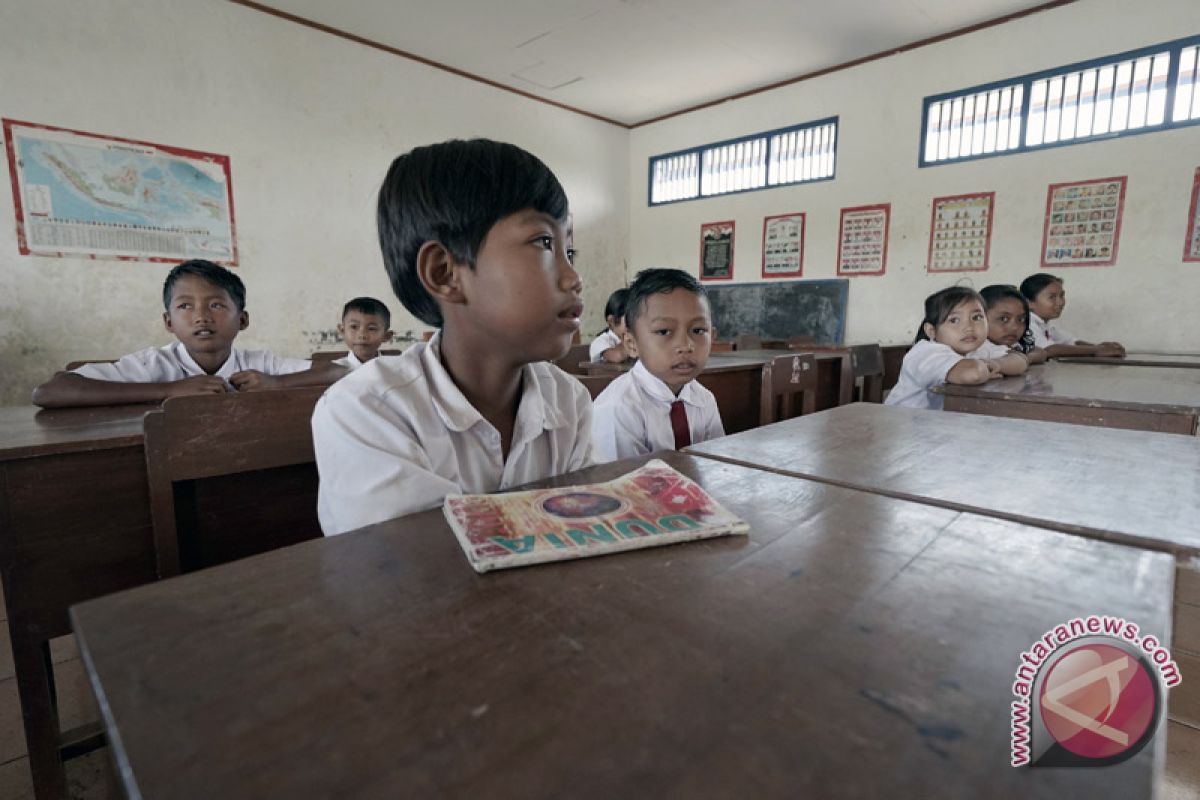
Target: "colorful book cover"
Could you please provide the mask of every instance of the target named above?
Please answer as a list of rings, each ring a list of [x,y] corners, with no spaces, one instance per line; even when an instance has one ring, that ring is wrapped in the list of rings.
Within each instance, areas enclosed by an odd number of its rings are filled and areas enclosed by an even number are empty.
[[[479,572],[707,538],[730,534],[745,534],[749,525],[722,507],[697,484],[657,458],[634,471],[606,483],[501,494],[447,496],[443,511],[473,568]]]

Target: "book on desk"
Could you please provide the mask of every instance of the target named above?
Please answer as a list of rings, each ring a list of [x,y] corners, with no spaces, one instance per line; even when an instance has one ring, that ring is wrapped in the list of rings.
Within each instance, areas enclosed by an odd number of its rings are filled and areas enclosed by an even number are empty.
[[[488,495],[449,495],[444,501],[444,513],[472,567],[478,572],[582,557],[747,532],[748,524],[725,509],[696,483],[656,458],[630,473],[605,483]]]

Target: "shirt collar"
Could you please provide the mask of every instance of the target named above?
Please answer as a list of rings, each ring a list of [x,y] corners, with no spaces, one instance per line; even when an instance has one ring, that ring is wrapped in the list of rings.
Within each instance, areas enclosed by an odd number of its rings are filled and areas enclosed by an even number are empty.
[[[682,387],[677,397],[666,383],[654,375],[638,359],[631,371],[632,379],[641,390],[652,399],[669,404],[679,399],[689,405],[698,407],[702,405],[699,396],[699,390],[695,387],[696,380],[690,381]]]
[[[176,359],[188,376],[196,376],[206,374],[204,370],[197,364],[183,343],[177,340],[173,345]],[[227,379],[233,374],[239,370],[238,361],[238,352],[236,348],[231,348],[229,357],[213,375]]]
[[[1045,320],[1031,310],[1029,313],[1031,323],[1036,323],[1043,326],[1047,324]]]

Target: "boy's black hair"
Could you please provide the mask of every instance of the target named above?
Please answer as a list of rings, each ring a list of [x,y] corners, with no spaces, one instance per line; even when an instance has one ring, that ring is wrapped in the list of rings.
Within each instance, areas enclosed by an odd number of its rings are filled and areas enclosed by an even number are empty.
[[[183,262],[174,267],[168,274],[163,284],[163,298],[164,308],[169,311],[174,286],[177,280],[185,276],[198,277],[226,291],[234,302],[239,312],[245,309],[246,290],[242,280],[233,272],[210,261],[197,259]]]
[[[567,218],[569,207],[565,191],[551,170],[536,157],[515,145],[483,139],[454,140],[416,148],[393,160],[378,194],[377,227],[386,270],[395,294],[406,309],[423,322],[440,328],[443,321],[439,307],[423,286],[415,268],[418,250],[428,241],[441,242],[456,260],[474,268],[478,251],[487,234],[498,220],[530,207],[559,221]]]
[[[1026,318],[1026,327],[1015,347],[1025,353],[1030,352],[1034,346],[1033,334],[1029,327],[1029,307],[1028,300],[1016,286],[1010,285],[995,284],[982,288],[979,293],[984,303],[985,310],[989,309],[996,303],[1004,299],[1014,299],[1021,303]]]
[[[682,288],[707,300],[706,290],[696,277],[691,274],[678,269],[668,268],[653,268],[640,271],[630,286],[625,300],[624,313],[627,330],[632,331],[635,321],[644,311],[647,299],[653,294],[670,292],[675,289]]]
[[[357,311],[363,314],[379,316],[383,318],[385,328],[390,327],[391,316],[388,307],[382,302],[375,298],[363,296],[351,299],[343,306],[342,319],[351,311]]]
[[[980,294],[973,289],[965,286],[952,286],[934,293],[926,298],[924,305],[924,318],[918,328],[914,342],[930,339],[924,331],[924,324],[928,323],[937,326],[943,323],[957,306],[969,300],[973,299],[979,302],[981,309],[985,306]]]
[[[1027,300],[1031,301],[1035,300],[1038,294],[1048,286],[1053,283],[1063,283],[1062,278],[1046,273],[1036,273],[1025,278],[1020,285],[1020,292]]]

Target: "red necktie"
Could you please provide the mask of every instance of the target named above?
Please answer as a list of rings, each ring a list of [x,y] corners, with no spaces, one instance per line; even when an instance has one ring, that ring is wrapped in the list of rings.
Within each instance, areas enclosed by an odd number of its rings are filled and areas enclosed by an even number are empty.
[[[691,445],[690,429],[687,418],[685,406],[683,401],[677,400],[671,403],[670,416],[676,451]]]

